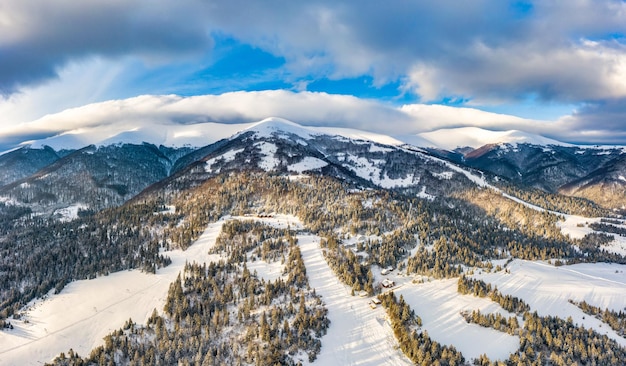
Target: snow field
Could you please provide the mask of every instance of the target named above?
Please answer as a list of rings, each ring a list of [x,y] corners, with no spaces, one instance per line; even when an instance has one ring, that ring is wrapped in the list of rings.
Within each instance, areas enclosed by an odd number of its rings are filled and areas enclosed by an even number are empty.
[[[589,263],[558,267],[545,263],[520,260],[515,260],[507,266],[509,274],[502,271],[495,273],[483,273],[473,276],[495,286],[503,293],[521,298],[531,307],[531,311],[536,311],[541,316],[557,316],[565,320],[571,316],[574,323],[592,329],[613,339],[621,345],[626,347],[626,340],[615,333],[610,327],[591,316],[585,314],[576,306],[567,301],[571,299],[578,302],[583,300],[592,305],[617,311],[623,310],[626,306],[626,265],[602,263]]]
[[[50,293],[48,299],[33,301],[27,306],[23,320],[18,321],[9,319],[16,329],[9,331],[0,331],[0,365],[36,365],[50,361],[61,352],[66,352],[71,348],[81,356],[88,356],[92,349],[102,344],[103,337],[123,326],[124,322],[130,318],[143,325],[155,308],[161,314],[169,287],[184,266],[186,261],[208,262],[214,257],[207,254],[209,248],[213,246],[224,222],[218,222],[209,225],[201,237],[186,251],[177,250],[163,253],[172,259],[172,264],[159,270],[154,275],[143,273],[138,270],[122,271],[90,280],[76,281],[69,283],[58,296]]]
[[[385,310],[381,307],[372,310],[368,304],[370,299],[351,295],[351,289],[339,281],[328,265],[319,247],[319,237],[308,235],[299,235],[298,239],[310,284],[322,298],[328,310],[328,316],[331,322],[328,332],[322,339],[322,350],[314,364],[323,365],[408,365],[412,364],[402,353],[393,335],[393,331],[385,319]]]
[[[317,158],[305,156],[300,162],[288,166],[288,170],[293,172],[300,173],[300,174],[306,171],[314,170],[322,168],[328,164],[322,160]]]
[[[596,232],[587,225],[593,223],[599,223],[601,219],[599,218],[589,218],[573,215],[565,215],[565,221],[559,222],[557,224],[560,228],[563,234],[568,235],[572,238],[579,239],[590,233]],[[602,245],[600,248],[610,252],[626,256],[626,238],[614,233],[605,233],[614,237],[614,240],[606,245]],[[625,225],[614,225],[622,228],[626,227]]]
[[[212,166],[218,161],[222,161],[225,163],[232,161],[235,159],[236,155],[244,151],[243,147],[242,149],[230,150],[223,154],[218,157],[210,159],[205,163],[205,171],[209,172],[213,172]],[[219,169],[214,172],[219,172]]]
[[[466,362],[478,358],[481,354],[485,354],[493,361],[507,359],[511,353],[517,351],[519,347],[519,337],[514,336],[475,324],[468,324],[459,312],[479,310],[484,314],[491,313],[499,313],[505,317],[510,317],[515,315],[504,310],[496,303],[487,298],[480,298],[470,295],[462,295],[457,292],[457,279],[449,279],[445,280],[437,280],[416,285],[404,285],[394,291],[399,298],[400,294],[422,320],[424,329],[432,339],[444,345],[452,345],[464,355]],[[520,324],[524,323],[519,319]]]
[[[186,251],[173,251],[165,253],[172,259],[172,264],[152,275],[135,270],[118,272],[97,279],[71,282],[59,295],[49,294],[48,299],[34,301],[27,306],[23,320],[10,320],[15,327],[13,331],[0,331],[0,365],[34,365],[49,361],[71,347],[80,355],[87,356],[92,349],[102,344],[102,338],[131,318],[142,325],[155,308],[161,313],[169,286],[187,262],[208,262],[217,260],[220,256],[207,254],[220,232],[223,223],[230,219],[255,220],[280,228],[303,229],[302,225],[294,216],[274,215],[269,217],[227,217],[209,225],[201,237]],[[626,347],[626,339],[620,337],[605,324],[568,303],[569,299],[619,311],[626,307],[626,266],[614,264],[585,264],[557,267],[545,263],[515,260],[507,266],[511,273],[479,273],[474,276],[494,285],[503,293],[521,298],[541,315],[555,315],[565,319],[570,315],[574,322],[607,335]],[[410,361],[400,351],[382,306],[371,310],[368,297],[351,296],[350,288],[339,281],[327,264],[319,246],[320,237],[308,234],[299,234],[298,239],[310,284],[323,297],[331,324],[327,334],[322,339],[322,348],[315,365],[411,365]],[[506,358],[519,347],[518,337],[465,322],[459,312],[479,309],[483,313],[499,312],[506,317],[511,315],[489,299],[457,294],[457,279],[413,283],[416,277],[392,273],[385,276],[399,283],[394,289],[397,296],[402,295],[424,322],[422,327],[434,341],[447,345],[452,345],[462,352],[468,362],[484,353],[493,360]],[[280,262],[268,263],[259,260],[248,263],[248,268],[266,280],[274,280],[282,275],[283,266]],[[376,280],[382,280],[380,272],[375,270]]]

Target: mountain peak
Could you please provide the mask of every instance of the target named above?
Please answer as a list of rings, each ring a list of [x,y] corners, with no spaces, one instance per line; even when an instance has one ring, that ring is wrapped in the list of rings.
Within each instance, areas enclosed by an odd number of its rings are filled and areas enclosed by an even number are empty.
[[[570,146],[562,142],[534,134],[517,130],[499,131],[494,131],[476,127],[462,127],[458,128],[442,129],[419,134],[420,137],[432,142],[433,146],[449,150],[453,150],[460,147],[471,147],[476,149],[486,145],[509,144],[527,143],[527,144],[547,146],[551,145]]]
[[[311,138],[313,134],[311,130],[294,122],[278,117],[270,117],[260,121],[241,131],[243,133],[252,131],[259,137],[270,137],[278,134],[283,135],[295,135],[307,139]]]

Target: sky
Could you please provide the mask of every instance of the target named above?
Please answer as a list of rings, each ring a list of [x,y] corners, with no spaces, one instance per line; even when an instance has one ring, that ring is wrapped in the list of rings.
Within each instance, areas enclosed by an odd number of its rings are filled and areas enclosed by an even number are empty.
[[[475,126],[496,130],[519,129],[567,142],[589,144],[626,144],[626,0],[557,0],[529,1],[481,0],[456,1],[450,0],[341,1],[231,0],[3,0],[0,4],[0,147],[8,147],[24,141],[53,135],[85,125],[133,123],[133,118],[120,116],[120,111],[143,121],[166,119],[173,123],[211,122],[248,122],[272,116],[283,117],[305,125],[327,125],[367,129],[387,134],[411,134],[445,128]]]

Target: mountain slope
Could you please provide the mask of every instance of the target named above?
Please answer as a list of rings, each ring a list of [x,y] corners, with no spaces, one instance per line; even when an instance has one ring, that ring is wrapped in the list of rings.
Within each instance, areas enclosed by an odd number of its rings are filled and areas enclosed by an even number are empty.
[[[33,174],[39,170],[57,161],[61,156],[58,152],[51,148],[46,146],[42,148],[37,149],[26,146],[0,155],[0,187],[14,182],[27,177]]]
[[[448,194],[464,187],[475,186],[469,178],[448,163],[430,155],[419,149],[381,144],[370,140],[354,139],[356,135],[354,129],[345,134],[351,137],[333,134],[336,130],[321,129],[304,127],[288,121],[273,118],[265,120],[242,131],[230,138],[206,147],[191,154],[195,161],[185,169],[180,170],[171,178],[154,187],[156,190],[162,185],[170,185],[176,188],[193,186],[199,184],[208,178],[229,171],[263,171],[286,175],[295,175],[303,173],[331,176],[361,187],[393,189],[422,195],[424,197],[434,197]],[[205,156],[198,159],[200,151],[209,153]],[[389,137],[389,141],[400,142]],[[374,139],[381,140],[379,135]]]
[[[572,347],[560,347],[569,339],[580,339],[586,347],[597,349],[592,362],[626,354],[618,335],[567,303],[566,295],[618,309],[625,305],[618,264],[601,264],[598,271],[611,271],[593,278],[548,264],[602,261],[625,263],[624,257],[606,251],[607,236],[599,235],[574,239],[564,236],[558,225],[560,217],[491,189],[478,171],[452,164],[415,147],[389,145],[305,127],[278,119],[269,119],[181,158],[182,151],[147,144],[89,147],[61,159],[34,176],[12,187],[34,195],[56,185],[73,184],[62,179],[78,179],[88,191],[110,197],[133,179],[167,176],[119,207],[67,222],[54,222],[26,216],[0,229],[0,321],[13,321],[19,330],[0,334],[0,356],[44,339],[57,339],[83,319],[100,319],[85,329],[107,329],[104,342],[100,333],[92,345],[79,344],[67,356],[76,359],[75,349],[88,356],[86,362],[151,363],[151,359],[228,364],[256,362],[286,364],[302,360],[378,365],[393,357],[395,365],[410,357],[413,363],[428,364],[447,359],[450,364],[462,364],[484,356],[514,364],[523,356],[583,359]],[[123,287],[113,297],[109,288],[106,302],[87,302],[89,309],[82,309],[46,335],[45,319],[31,315],[37,312],[21,306],[55,288],[62,299],[77,289],[67,282],[101,276],[92,286],[108,282],[105,274],[135,268],[174,280],[167,294],[157,292],[155,282]],[[120,314],[105,316],[130,298],[141,299],[143,312],[133,312],[138,318],[119,325]],[[490,279],[506,285],[507,294],[499,293],[487,284],[471,286],[476,293],[460,292],[460,283],[476,279]],[[179,279],[166,264],[180,265],[195,252],[204,263],[187,264]],[[504,317],[505,325],[468,314],[479,308],[483,314]],[[559,345],[544,343],[539,328],[549,329]],[[216,250],[193,247],[207,239],[203,232],[211,236]],[[548,147],[529,149],[524,158],[550,153]],[[488,203],[489,209],[464,198],[461,192]],[[392,290],[403,297],[381,296],[381,305],[369,301]],[[547,279],[555,277],[548,292],[537,291]],[[523,151],[511,151],[512,168],[527,166],[512,158]],[[40,338],[14,340],[30,330]],[[66,188],[56,202],[73,199]],[[324,323],[326,309],[331,323],[327,335]],[[54,362],[60,365],[69,364],[65,354]],[[526,149],[522,143],[497,148]],[[259,222],[270,222],[282,227],[260,227]],[[585,328],[564,321],[569,315]],[[185,161],[174,174],[175,160]],[[521,309],[535,315],[522,318]],[[527,270],[534,265],[550,270]],[[478,158],[496,151],[488,148]],[[193,251],[182,255],[177,248]],[[89,289],[89,280],[79,284]],[[606,296],[596,296],[599,287]],[[343,334],[347,328],[357,334]]]
[[[560,193],[589,199],[602,206],[613,209],[621,209],[626,203],[626,181],[619,178],[626,176],[626,155],[622,148],[608,148],[561,146],[552,145],[548,146],[518,143],[514,145],[508,144],[497,144],[487,145],[463,154],[461,160],[466,165],[501,176],[520,186],[537,188],[552,193]]]
[[[124,144],[99,147],[91,146],[86,147],[57,160],[27,178],[9,184],[0,188],[0,195],[17,204],[30,207],[34,212],[52,214],[56,211],[72,206],[97,211],[108,207],[120,205],[151,184],[161,180],[168,176],[173,163],[167,155],[175,154],[175,150],[160,150],[156,146],[147,144],[137,145]]]

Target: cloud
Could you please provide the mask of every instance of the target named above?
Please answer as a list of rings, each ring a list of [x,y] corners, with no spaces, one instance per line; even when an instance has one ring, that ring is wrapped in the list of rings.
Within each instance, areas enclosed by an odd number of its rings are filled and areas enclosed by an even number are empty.
[[[278,6],[274,1],[250,3],[244,0],[214,3],[212,22],[218,27],[244,40],[284,56],[293,75],[307,75],[311,73],[332,78],[348,78],[366,74],[374,76],[378,84],[397,79],[405,80],[405,90],[415,91],[425,101],[435,101],[450,96],[459,96],[479,104],[490,104],[533,97],[543,100],[568,103],[626,96],[626,48],[623,40],[611,36],[626,33],[626,3],[619,1],[552,1],[528,5],[523,12],[506,1],[480,0],[460,3],[456,1],[425,1],[382,4],[376,1],[351,2],[347,1],[311,1],[303,5]],[[240,16],[238,9],[246,9]]]
[[[626,47],[619,45],[613,46],[603,43],[587,41],[577,45],[549,50],[533,49],[537,46],[517,46],[506,49],[492,49],[479,44],[468,50],[464,57],[473,60],[468,67],[459,60],[446,60],[447,65],[417,64],[408,75],[409,83],[426,100],[436,100],[448,95],[456,95],[474,98],[473,104],[484,104],[499,103],[512,100],[523,100],[529,96],[546,101],[557,101],[567,103],[621,97],[626,97]]]
[[[210,48],[212,42],[206,30],[203,16],[206,6],[200,0],[164,1],[148,1],[96,0],[85,2],[66,0],[49,1],[43,0],[24,1],[20,0],[5,0],[0,6],[0,79],[0,93],[6,95],[16,92],[20,87],[35,84],[57,77],[59,71],[70,62],[93,56],[116,57],[127,55],[135,55],[150,63],[157,63],[204,51]]]
[[[549,126],[547,133],[560,136],[563,138],[576,143],[588,143],[612,145],[626,145],[626,98],[605,100],[601,102],[587,104],[571,115],[565,116]]]
[[[282,90],[254,92],[235,92],[213,95],[183,97],[174,95],[156,96],[147,95],[125,99],[95,103],[49,115],[28,123],[0,128],[0,141],[4,142],[1,147],[4,151],[26,141],[59,135],[98,129],[102,140],[121,132],[139,128],[172,124],[194,124],[208,122],[231,124],[254,122],[273,116],[280,117],[308,126],[345,127],[392,135],[405,135],[449,127],[474,126],[506,130],[529,125],[534,121],[467,108],[458,108],[436,105],[409,105],[398,107],[372,100],[362,99],[351,96],[309,92],[294,92]]]
[[[8,95],[27,85],[33,85],[58,76],[58,72],[69,62],[91,56],[107,58],[138,57],[148,63],[168,62],[185,56],[206,54],[212,46],[211,34],[224,34],[285,59],[283,78],[295,85],[302,85],[302,80],[353,78],[365,75],[372,76],[377,85],[399,80],[404,82],[404,90],[415,92],[425,101],[452,96],[470,100],[475,104],[489,104],[534,96],[540,99],[570,103],[626,96],[626,50],[623,37],[626,32],[626,2],[611,0],[557,0],[537,3],[484,0],[461,2],[450,0],[382,3],[378,1],[314,0],[303,2],[228,0],[159,0],[147,1],[97,0],[79,3],[70,0],[46,1],[5,0],[0,7],[0,79],[0,92]]]
[[[621,105],[626,99],[626,2],[614,0],[526,1],[474,0],[467,2],[438,0],[392,2],[333,0],[310,0],[306,2],[223,0],[95,0],[83,3],[70,0],[7,0],[0,2],[0,96],[3,136],[13,143],[28,135],[58,134],[66,122],[45,116],[36,123],[16,125],[66,108],[116,98],[117,106],[138,118],[211,119],[228,121],[257,120],[274,114],[305,124],[341,125],[391,133],[418,132],[439,127],[477,125],[500,129],[518,128],[572,141],[594,141],[623,140],[617,132],[624,130]],[[318,80],[337,80],[367,78],[376,86],[402,85],[398,93],[414,94],[420,102],[458,100],[463,107],[483,107],[532,100],[543,103],[581,106],[576,113],[551,122],[522,119],[470,109],[458,109],[418,104],[403,108],[356,98],[318,93],[229,93],[197,99],[210,105],[203,110],[192,98],[151,97],[162,101],[153,106],[159,113],[139,110],[135,99],[121,99],[140,94],[203,94],[239,89],[256,82],[268,87],[304,90]],[[216,43],[226,38],[279,62],[255,72],[251,81],[233,71],[229,80],[222,80],[215,69],[220,57],[211,58]],[[110,110],[104,114],[132,124],[132,118]],[[210,83],[225,85],[224,89],[205,87]],[[105,122],[95,109],[95,121]],[[575,127],[586,133],[577,137]],[[281,85],[271,83],[273,79],[281,79]],[[100,106],[116,105],[109,101]]]
[[[550,121],[527,119],[505,114],[486,112],[478,109],[424,104],[411,104],[396,106],[382,102],[345,95],[335,95],[318,92],[295,92],[284,90],[250,92],[232,92],[219,95],[208,95],[184,97],[173,95],[147,95],[90,104],[48,115],[30,122],[11,126],[4,125],[0,127],[0,151],[12,148],[26,141],[61,135],[88,132],[102,141],[122,132],[135,129],[154,130],[156,134],[161,126],[175,124],[191,125],[209,122],[236,124],[255,122],[271,117],[281,117],[306,126],[341,127],[359,129],[394,136],[403,136],[447,128],[468,127],[474,126],[494,131],[519,130],[541,135],[565,142],[587,144],[626,144],[625,122],[626,118],[626,100],[618,99],[596,104],[589,104],[572,114]],[[230,127],[215,125],[216,129],[225,129],[222,138],[233,132]]]

